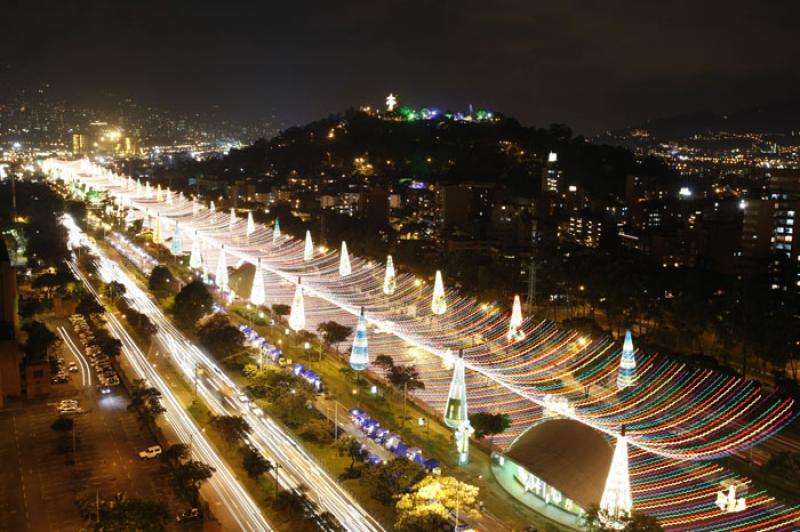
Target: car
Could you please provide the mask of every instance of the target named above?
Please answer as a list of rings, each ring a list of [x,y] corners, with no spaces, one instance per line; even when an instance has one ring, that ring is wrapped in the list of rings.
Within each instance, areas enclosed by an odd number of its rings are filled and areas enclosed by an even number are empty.
[[[255,415],[261,417],[265,416],[263,411],[260,407],[256,406],[253,405],[251,408],[251,412]]]
[[[107,386],[101,386],[100,385],[99,390],[102,395],[107,395],[112,393],[112,391],[110,387],[106,385]]]
[[[78,364],[74,362],[73,362],[69,364],[68,368],[69,372],[78,372],[79,370]]]
[[[162,449],[159,445],[150,446],[150,447],[138,453],[140,459],[144,460],[148,460],[156,458],[162,454]]]
[[[198,508],[192,508],[180,514],[176,518],[177,522],[185,522],[197,520],[201,519],[202,517]]]
[[[240,392],[237,397],[240,402],[245,404],[250,402],[250,398],[245,394],[246,393]]]
[[[68,379],[67,379],[63,377],[55,376],[51,378],[51,384],[64,384],[68,382]]]
[[[59,403],[59,405],[76,405],[76,407],[79,403],[78,400],[74,399],[62,399]]]
[[[83,411],[80,407],[71,405],[65,405],[58,408],[59,413],[64,415],[75,414],[79,414],[83,412]]]

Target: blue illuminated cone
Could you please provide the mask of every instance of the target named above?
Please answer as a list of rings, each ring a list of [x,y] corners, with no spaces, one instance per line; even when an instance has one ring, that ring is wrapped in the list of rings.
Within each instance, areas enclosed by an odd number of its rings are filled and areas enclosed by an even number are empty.
[[[280,219],[276,218],[274,223],[273,234],[273,243],[276,243],[280,239],[281,233],[280,227],[279,220]]]
[[[619,390],[635,385],[636,381],[636,363],[632,338],[631,331],[627,330],[625,336],[620,361],[617,382],[617,386]]]
[[[180,255],[182,252],[182,242],[181,244],[179,225],[176,221],[175,228],[170,247],[170,250],[173,255],[176,256]]]
[[[368,341],[367,324],[364,313],[364,309],[362,306],[352,347],[349,361],[350,365],[354,370],[361,371],[367,369],[369,362]]]
[[[289,319],[288,321],[291,329],[297,332],[305,328],[306,323],[305,320],[304,301],[303,290],[301,283],[301,279],[298,277],[297,285],[291,308]]]
[[[465,369],[462,349],[454,362],[453,375],[449,390],[444,416],[444,422],[449,428],[456,429],[462,428],[463,423],[468,422],[467,401],[465,379]]]

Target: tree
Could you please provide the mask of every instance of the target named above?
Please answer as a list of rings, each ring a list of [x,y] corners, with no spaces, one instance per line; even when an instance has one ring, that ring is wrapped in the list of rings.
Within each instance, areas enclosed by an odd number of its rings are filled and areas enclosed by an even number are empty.
[[[300,430],[300,435],[304,440],[315,442],[322,445],[330,444],[333,440],[329,424],[321,419],[311,419],[304,424]]]
[[[414,365],[398,366],[393,365],[388,373],[388,379],[391,384],[403,392],[403,397],[404,401],[403,408],[403,424],[406,418],[406,407],[408,392],[417,389],[423,389],[426,387],[420,377],[418,372]]]
[[[28,336],[24,350],[29,360],[34,361],[43,360],[47,358],[49,350],[57,340],[56,335],[43,323],[38,321],[34,321],[22,326],[22,330],[26,332]]]
[[[278,304],[276,303],[271,306],[273,313],[277,315],[279,318],[283,318],[285,316],[289,315],[291,311],[291,306],[284,304]]]
[[[337,351],[338,353],[338,344],[344,341],[351,335],[353,331],[352,327],[348,327],[340,324],[334,321],[329,321],[318,324],[317,330],[321,335],[324,341],[330,346],[336,346]]]
[[[199,489],[203,482],[211,478],[216,470],[211,466],[202,462],[194,460],[190,460],[181,464],[174,468],[172,478],[176,493],[183,500],[196,506]]]
[[[222,360],[243,350],[245,338],[243,333],[236,327],[232,324],[226,316],[220,314],[216,314],[205,320],[199,322],[196,331],[200,344],[204,346],[211,354],[219,360]]]
[[[161,501],[152,501],[136,498],[129,498],[123,493],[117,493],[112,500],[97,500],[97,495],[95,491],[79,496],[77,502],[81,515],[87,522],[87,528],[98,532],[105,531],[123,531],[160,532],[165,530],[165,523],[170,518],[167,504]]]
[[[176,462],[177,463],[184,461],[190,457],[190,449],[188,445],[180,443],[170,445],[160,456],[160,459],[168,463]]]
[[[470,423],[475,431],[475,438],[482,438],[487,435],[492,436],[502,433],[510,427],[511,423],[510,417],[504,413],[495,413],[479,412],[481,413],[469,414]]]
[[[412,531],[437,529],[449,521],[451,513],[458,507],[459,519],[463,516],[474,520],[480,518],[478,497],[480,488],[462,482],[452,477],[440,477],[429,475],[414,485],[410,492],[402,495],[396,504],[397,520],[395,524],[395,529]]]
[[[399,457],[390,461],[371,466],[365,469],[364,476],[367,484],[372,488],[372,497],[386,505],[391,503],[399,496],[409,491],[411,487],[418,483],[427,475],[424,467],[403,457]]]
[[[247,474],[253,479],[257,479],[262,475],[271,471],[274,469],[272,462],[268,460],[256,449],[250,445],[246,445],[241,448],[242,458],[242,465]]]
[[[100,334],[96,334],[96,343],[101,349],[103,353],[112,358],[118,357],[121,353],[123,344],[119,339],[111,337],[104,328]]]
[[[114,305],[117,298],[122,297],[126,294],[126,289],[125,285],[119,282],[115,281],[111,281],[106,285],[105,290],[106,294],[111,300]]]
[[[388,372],[394,367],[394,361],[392,357],[385,354],[381,354],[376,357],[374,361],[374,365],[382,368],[384,373],[384,377],[387,377]]]
[[[187,328],[192,328],[200,318],[211,311],[213,303],[213,298],[201,280],[195,280],[185,286],[175,297],[172,311],[178,324],[182,327]]]
[[[159,415],[166,411],[162,405],[160,400],[162,395],[160,391],[153,387],[147,387],[145,379],[138,379],[133,381],[131,388],[131,401],[128,406],[128,410],[139,412],[139,419],[144,423],[152,421]]]
[[[615,531],[638,532],[660,532],[664,529],[659,525],[657,520],[653,517],[633,511],[630,516],[618,519],[621,525],[620,527],[605,525],[609,520],[598,506],[592,504],[586,511],[583,518],[586,530],[593,532],[611,532]]]
[[[250,432],[251,428],[245,419],[239,416],[222,415],[224,416],[212,416],[210,423],[222,436],[229,444],[233,444],[243,442],[246,437]]]
[[[92,296],[87,294],[82,296],[76,308],[76,313],[82,314],[88,318],[94,314],[102,314],[106,309]]]
[[[355,466],[356,462],[362,462],[368,457],[368,452],[363,444],[351,435],[346,435],[335,442],[335,447],[339,456],[351,458],[351,462],[346,471],[348,477],[354,477],[358,476],[358,471]]]
[[[155,292],[165,292],[172,291],[177,284],[172,274],[169,269],[163,266],[155,266],[151,272],[148,282],[148,288]]]

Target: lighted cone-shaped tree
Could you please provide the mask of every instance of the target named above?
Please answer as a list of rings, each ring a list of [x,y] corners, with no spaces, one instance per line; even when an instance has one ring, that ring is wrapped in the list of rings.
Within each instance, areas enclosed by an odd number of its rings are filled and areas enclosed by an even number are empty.
[[[259,257],[256,268],[250,296],[250,301],[253,305],[260,306],[264,304],[266,299],[265,296],[265,290],[261,263],[261,259]]]
[[[303,291],[300,278],[299,277],[290,312],[289,321],[289,327],[296,332],[305,329],[305,321],[304,300]]]
[[[127,212],[125,221],[126,221],[127,226],[128,225],[132,224],[135,220],[135,216],[134,211],[133,209],[129,209]]]
[[[252,212],[248,212],[246,231],[246,235],[249,236],[253,233],[255,232],[255,225]]]
[[[190,259],[189,264],[191,269],[197,269],[201,268],[202,264],[199,233],[195,231],[190,255]]]
[[[636,363],[631,331],[626,330],[619,366],[617,382],[617,386],[619,390],[635,385],[636,381]]]
[[[166,203],[168,204],[172,204],[173,202],[172,192],[168,187],[166,190]]]
[[[349,276],[352,272],[352,270],[348,250],[346,242],[342,241],[340,253],[340,261],[339,270],[340,276]]]
[[[630,515],[633,507],[629,476],[627,439],[624,426],[617,440],[611,464],[600,503],[600,519],[608,526],[615,529],[622,530],[625,526],[624,522]]]
[[[468,421],[466,389],[465,382],[465,369],[462,349],[454,361],[453,374],[449,390],[444,416],[445,425],[453,429],[458,429],[463,422]]]
[[[139,193],[140,195],[142,191],[141,180],[137,178],[136,185],[136,190],[137,196]]]
[[[231,230],[234,226],[236,222],[236,217],[235,212],[233,208],[231,208],[230,213],[229,227]]]
[[[444,353],[441,360],[442,366],[444,369],[451,370],[454,366],[454,362],[455,358],[452,350],[448,348]]]
[[[158,184],[156,190],[156,201],[159,202],[163,201],[163,197],[162,190],[160,186],[160,184]]]
[[[387,259],[385,277],[383,287],[383,292],[387,295],[391,295],[395,292],[396,288],[396,275],[392,256],[388,254]]]
[[[224,246],[222,244],[218,258],[215,280],[216,286],[223,291],[228,291],[228,281],[229,283],[226,259],[226,254]]]
[[[192,215],[195,216],[199,213],[199,204],[195,197],[192,200]]]
[[[145,186],[145,196],[148,198],[152,198],[152,192],[150,182],[148,181]]]
[[[435,280],[432,298],[431,309],[434,314],[441,315],[445,313],[447,309],[447,305],[441,271],[437,270],[435,276]]]
[[[350,365],[354,370],[361,371],[367,369],[369,363],[368,340],[367,324],[364,312],[364,308],[362,307],[357,326],[352,347],[349,361]]]
[[[276,218],[274,223],[273,232],[273,243],[277,243],[280,238],[281,234],[280,226],[278,218]]]
[[[512,307],[512,311],[509,322],[509,329],[507,333],[507,339],[510,341],[519,341],[523,339],[525,335],[520,329],[523,322],[521,303],[519,296],[515,294]]]
[[[172,255],[177,256],[182,253],[182,241],[181,243],[179,224],[180,223],[176,222],[174,231],[172,239],[170,246],[170,251]]]
[[[309,261],[313,259],[314,252],[313,243],[311,235],[310,230],[307,230],[305,235],[304,256],[303,254],[304,261]]]
[[[160,217],[161,216],[157,215],[153,225],[152,242],[155,244],[161,244],[163,240],[162,237]]]
[[[212,200],[210,203],[209,209],[210,209],[212,216],[213,217],[216,213],[216,209],[214,201]]]

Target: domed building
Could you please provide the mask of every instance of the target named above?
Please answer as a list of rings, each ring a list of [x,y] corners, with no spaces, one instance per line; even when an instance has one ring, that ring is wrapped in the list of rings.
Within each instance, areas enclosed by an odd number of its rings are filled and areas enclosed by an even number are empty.
[[[514,440],[504,453],[493,453],[492,470],[499,483],[513,496],[547,518],[570,527],[580,527],[583,510],[592,505],[599,505],[613,456],[613,448],[605,436],[587,425],[571,419],[555,418],[545,420],[533,426]]]

